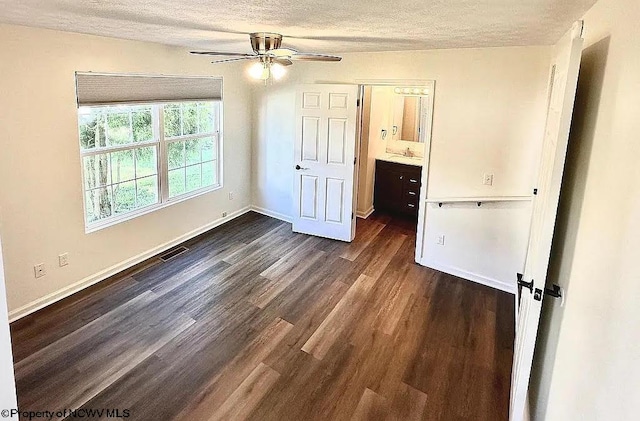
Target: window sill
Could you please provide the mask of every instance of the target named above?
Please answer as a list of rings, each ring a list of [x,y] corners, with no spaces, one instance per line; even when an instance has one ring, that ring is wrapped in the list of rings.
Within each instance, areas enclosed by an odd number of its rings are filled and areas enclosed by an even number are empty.
[[[203,188],[192,192],[171,198],[163,203],[159,203],[135,210],[131,212],[94,223],[85,226],[85,234],[92,233],[133,219],[170,206],[197,197],[222,189],[223,186],[220,184],[215,186]]]

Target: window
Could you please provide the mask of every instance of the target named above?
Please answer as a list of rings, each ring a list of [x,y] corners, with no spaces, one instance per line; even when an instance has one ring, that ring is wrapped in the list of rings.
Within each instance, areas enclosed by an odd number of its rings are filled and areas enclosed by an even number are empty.
[[[86,227],[90,230],[111,224],[162,206],[171,202],[212,190],[220,186],[220,101],[199,101],[191,102],[82,106],[78,110],[78,121],[81,156],[82,160]]]
[[[136,75],[89,73],[77,73],[76,78],[79,138],[83,180],[85,223],[88,232],[221,187],[221,142],[222,78],[193,76]]]

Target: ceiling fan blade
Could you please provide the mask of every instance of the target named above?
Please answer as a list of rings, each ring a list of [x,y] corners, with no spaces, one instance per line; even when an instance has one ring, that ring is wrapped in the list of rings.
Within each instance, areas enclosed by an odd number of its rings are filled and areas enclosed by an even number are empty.
[[[256,57],[256,55],[254,54],[240,53],[224,52],[202,51],[192,51],[189,53],[197,55],[207,55],[220,56],[241,57]]]
[[[219,63],[232,62],[238,61],[247,60],[258,58],[257,56],[248,56],[246,57],[242,57],[232,58],[217,60],[212,61],[211,63],[215,64]]]
[[[269,49],[268,54],[276,57],[290,57],[293,55],[297,54],[297,51],[293,49],[287,48],[279,48],[277,49],[270,50]]]
[[[308,61],[318,61],[337,62],[341,61],[343,57],[318,54],[306,53],[296,53],[290,57],[291,60]]]
[[[272,61],[274,63],[281,64],[279,65],[285,66],[289,66],[293,64],[293,62],[288,58],[273,58]]]

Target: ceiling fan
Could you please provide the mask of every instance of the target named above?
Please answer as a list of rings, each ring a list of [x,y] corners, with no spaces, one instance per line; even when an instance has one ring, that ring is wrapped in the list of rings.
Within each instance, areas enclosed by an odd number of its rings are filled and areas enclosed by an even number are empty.
[[[206,51],[191,51],[192,54],[219,56],[226,56],[230,58],[212,61],[212,63],[220,63],[247,60],[260,60],[249,69],[249,73],[253,78],[268,81],[271,77],[278,79],[284,75],[285,71],[284,66],[292,65],[294,61],[318,61],[337,62],[343,59],[337,56],[309,53],[301,53],[295,50],[288,48],[281,48],[282,39],[282,35],[276,33],[258,32],[260,33],[249,33],[253,54]]]

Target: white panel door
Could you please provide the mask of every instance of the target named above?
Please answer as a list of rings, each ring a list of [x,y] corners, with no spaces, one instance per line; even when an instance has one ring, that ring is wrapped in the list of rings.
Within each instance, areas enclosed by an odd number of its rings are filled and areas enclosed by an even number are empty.
[[[511,388],[510,421],[523,421],[533,357],[542,305],[560,192],[575,96],[583,42],[582,36],[583,22],[579,21],[574,24],[572,29],[555,45],[553,58],[547,118],[537,184],[533,203],[530,236],[522,282],[529,284],[520,286]]]
[[[354,186],[356,169],[355,165],[358,85],[315,84],[298,87],[296,109],[296,125],[294,173],[294,200],[293,231],[345,241],[352,241],[355,221],[354,208]]]

